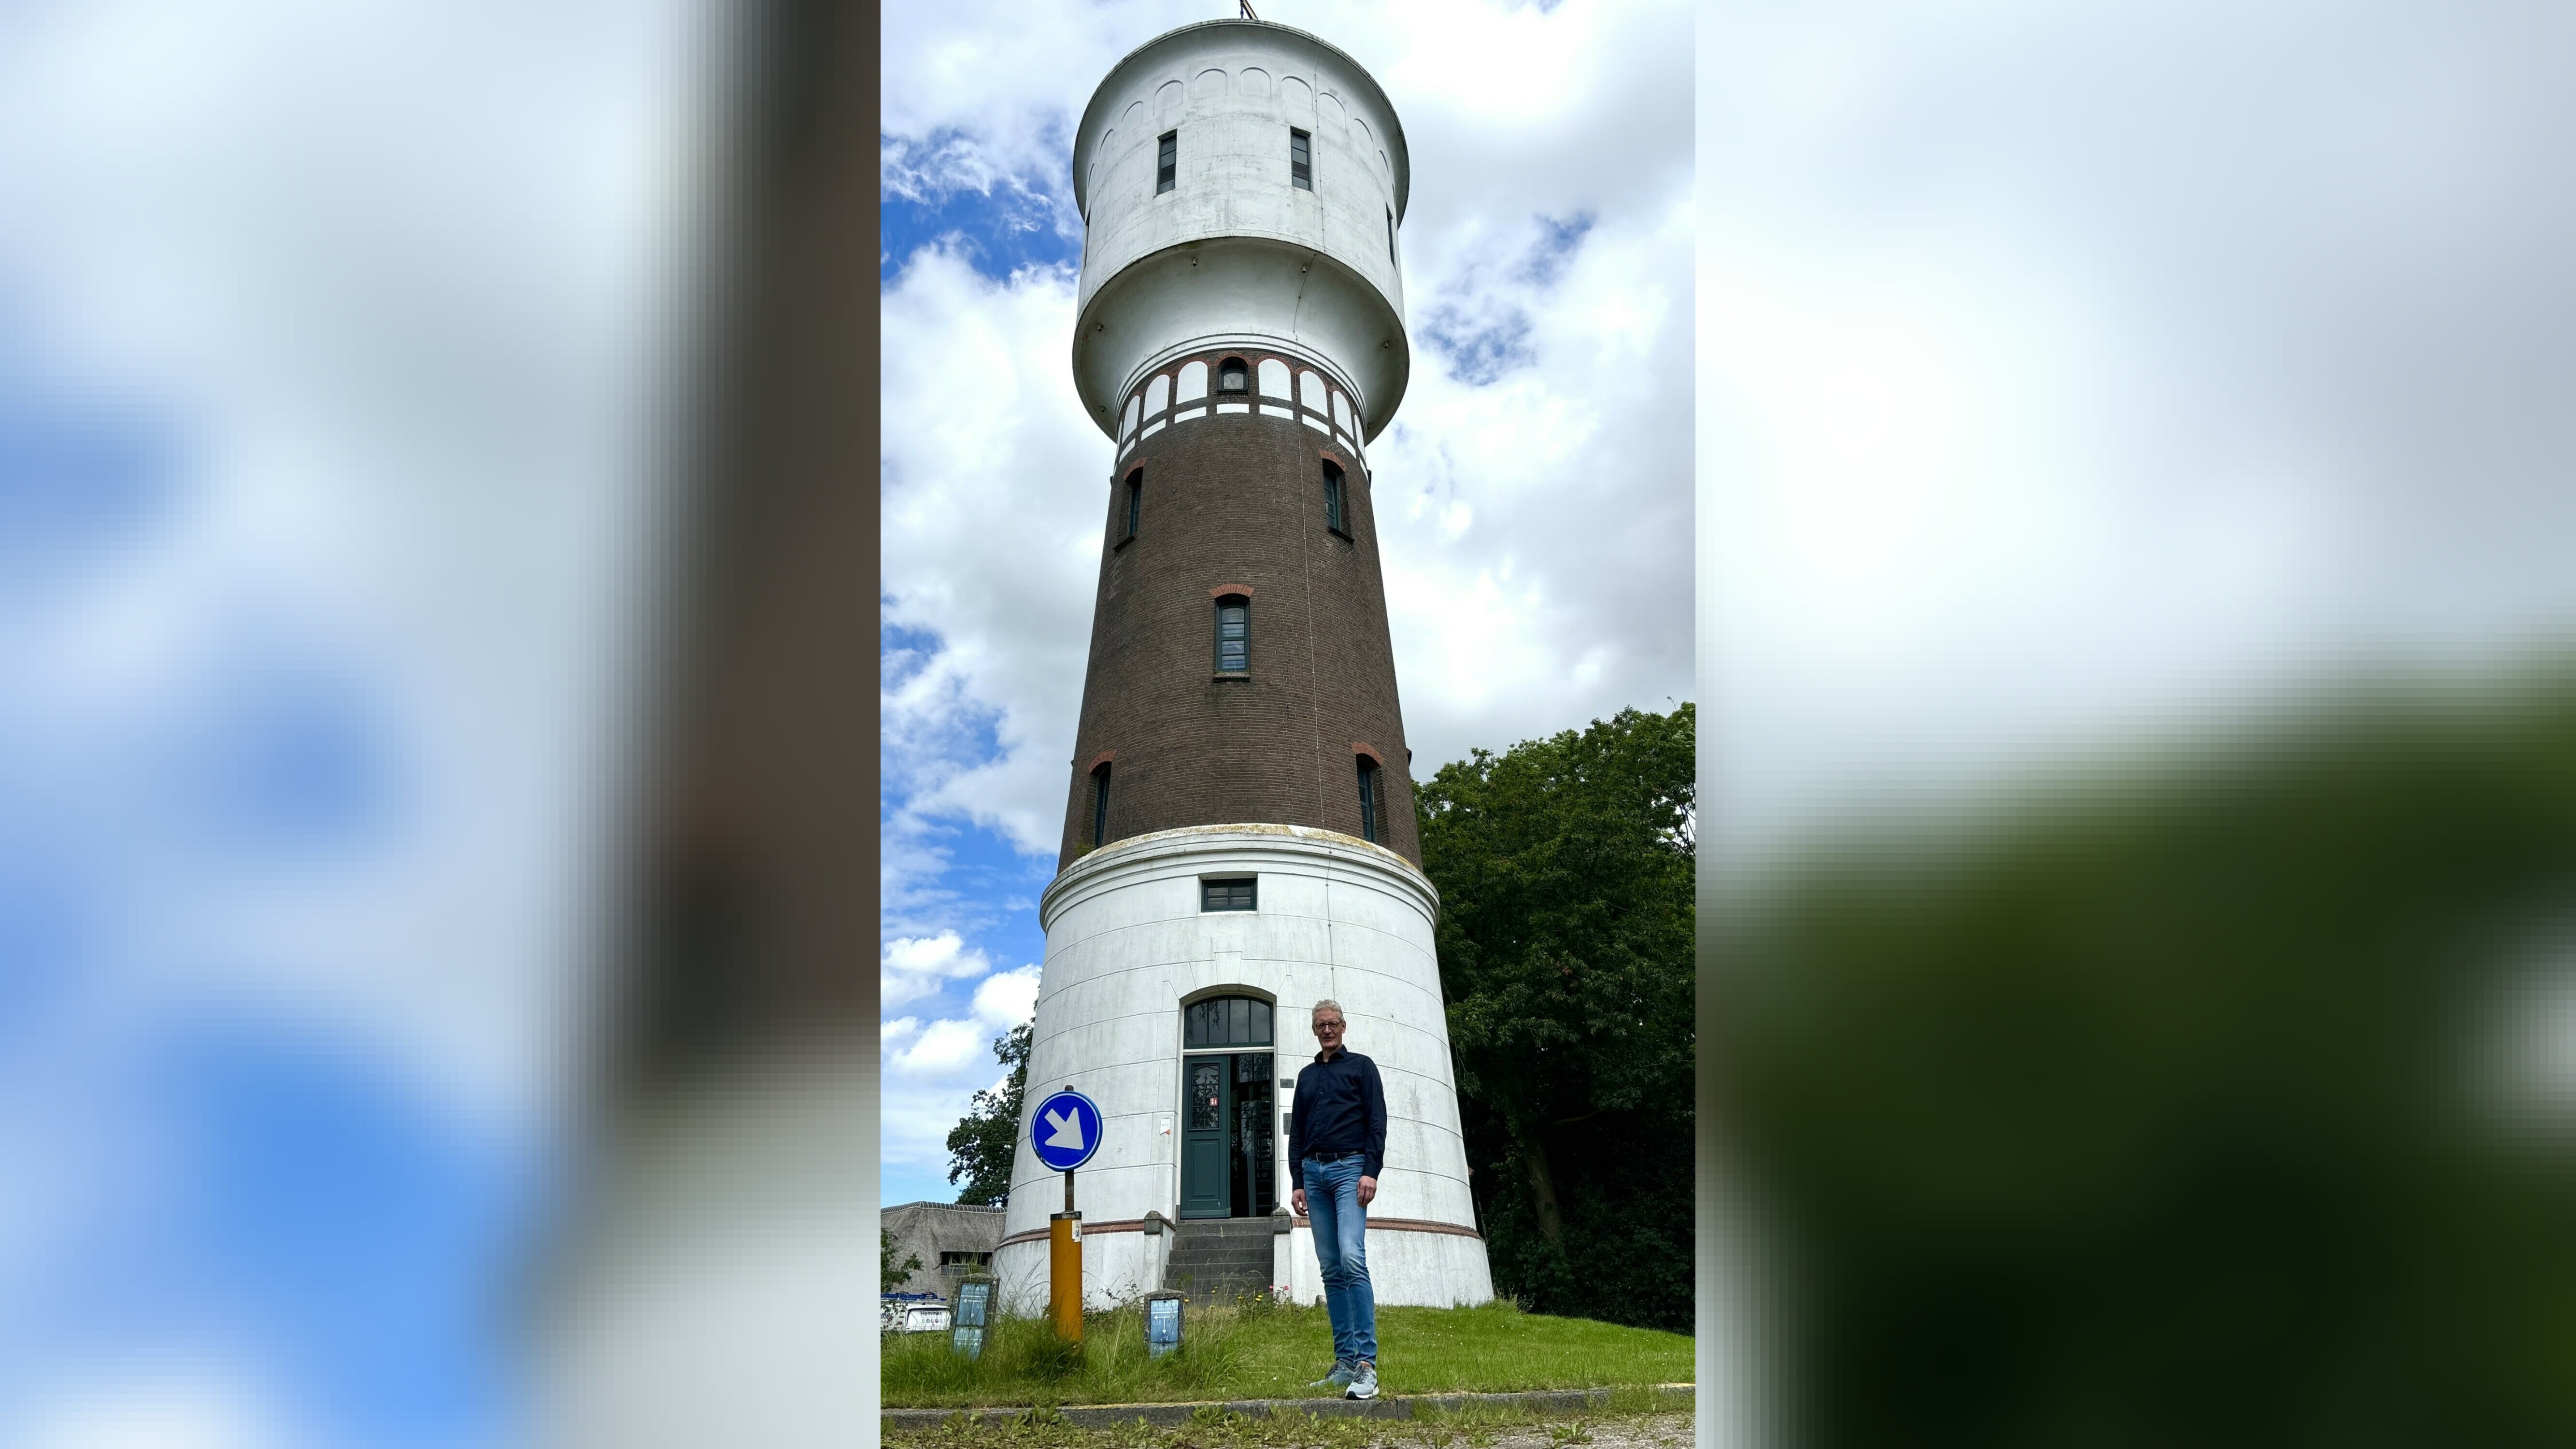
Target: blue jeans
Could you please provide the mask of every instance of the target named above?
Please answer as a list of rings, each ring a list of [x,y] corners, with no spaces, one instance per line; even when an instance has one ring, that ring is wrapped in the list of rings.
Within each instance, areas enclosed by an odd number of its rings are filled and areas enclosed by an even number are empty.
[[[1309,1160],[1300,1163],[1300,1183],[1306,1195],[1314,1245],[1319,1260],[1337,1361],[1375,1361],[1374,1294],[1365,1259],[1366,1212],[1356,1196],[1365,1160],[1356,1154],[1327,1164]]]

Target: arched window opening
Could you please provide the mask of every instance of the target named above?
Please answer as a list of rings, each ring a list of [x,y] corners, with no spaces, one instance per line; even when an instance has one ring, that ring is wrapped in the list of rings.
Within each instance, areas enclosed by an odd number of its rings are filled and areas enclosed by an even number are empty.
[[[1357,756],[1358,788],[1362,827],[1362,838],[1372,843],[1380,842],[1380,822],[1382,817],[1381,772],[1374,761],[1366,755]]]
[[[1223,360],[1218,369],[1218,391],[1223,394],[1243,395],[1249,392],[1249,369],[1244,359],[1237,357],[1231,357]]]
[[[1181,1145],[1181,1218],[1266,1217],[1277,1204],[1277,1103],[1274,1091],[1274,1009],[1271,1001],[1247,995],[1224,995],[1186,1003],[1182,1006],[1184,1115]],[[1206,883],[1243,887],[1248,895],[1252,881]]]
[[[1123,539],[1132,539],[1138,534],[1141,518],[1141,498],[1145,473],[1140,469],[1129,474],[1126,480]]]
[[[1145,395],[1144,415],[1149,418],[1165,411],[1169,405],[1171,380],[1168,376],[1158,374],[1148,383]]]
[[[1175,399],[1176,403],[1188,403],[1204,398],[1208,389],[1208,367],[1204,361],[1193,360],[1184,364],[1179,370]]]
[[[1184,1049],[1273,1045],[1274,1013],[1271,1002],[1256,997],[1234,995],[1206,998],[1183,1006]]]
[[[1290,383],[1291,374],[1288,365],[1280,359],[1270,357],[1259,364],[1260,390],[1264,396],[1287,400],[1291,398]]]
[[[1248,673],[1248,630],[1249,599],[1239,595],[1229,595],[1218,599],[1216,609],[1216,671],[1225,674]]]
[[[1097,847],[1107,843],[1108,818],[1112,763],[1105,760],[1092,771],[1093,795],[1092,846]]]

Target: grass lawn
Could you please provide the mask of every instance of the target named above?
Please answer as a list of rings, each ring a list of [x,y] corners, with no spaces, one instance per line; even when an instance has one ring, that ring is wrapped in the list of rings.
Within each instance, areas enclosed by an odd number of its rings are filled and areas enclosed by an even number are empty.
[[[1638,1405],[1610,1404],[1572,1415],[1480,1406],[1453,1412],[1418,1413],[1410,1420],[1223,1415],[1201,1409],[1183,1426],[1075,1426],[1045,1408],[1010,1418],[969,1422],[961,1414],[929,1426],[888,1426],[884,1442],[910,1449],[983,1449],[998,1444],[1011,1449],[1566,1449],[1570,1446],[1595,1446],[1599,1449],[1693,1449],[1693,1414],[1647,1398],[1649,1389],[1621,1389],[1613,1395],[1638,1396]]]
[[[1087,1315],[1080,1351],[1058,1342],[1045,1319],[1003,1319],[992,1329],[980,1360],[954,1357],[946,1334],[889,1335],[883,1339],[882,1402],[888,1408],[1156,1402],[1337,1396],[1337,1390],[1306,1387],[1331,1366],[1331,1332],[1323,1307],[1269,1306],[1256,1299],[1237,1309],[1190,1310],[1181,1349],[1158,1361],[1145,1353],[1141,1307]],[[1383,1394],[1607,1387],[1687,1381],[1693,1376],[1693,1341],[1690,1336],[1592,1321],[1522,1313],[1506,1300],[1474,1308],[1381,1307],[1376,1317]]]

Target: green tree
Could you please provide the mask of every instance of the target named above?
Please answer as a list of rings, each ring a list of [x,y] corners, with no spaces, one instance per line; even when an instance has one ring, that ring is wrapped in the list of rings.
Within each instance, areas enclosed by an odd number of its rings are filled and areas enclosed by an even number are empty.
[[[1006,1204],[1021,1121],[1031,1037],[1031,1026],[1024,1023],[993,1042],[994,1055],[1012,1070],[1001,1087],[975,1092],[969,1111],[945,1140],[952,1159],[949,1182],[966,1179],[957,1201],[962,1204],[997,1206]]]
[[[893,1261],[896,1245],[890,1232],[881,1229],[881,1293],[896,1292],[912,1273],[919,1271],[923,1266],[917,1254],[909,1254],[900,1266]]]
[[[1684,703],[1666,716],[1628,709],[1606,722],[1447,765],[1415,792],[1425,867],[1442,898],[1437,944],[1471,1167],[1499,1286],[1545,1309],[1687,1328],[1690,1310],[1696,752],[1694,707]]]
[[[2495,694],[2351,693],[2216,741],[1998,801],[1964,823],[1817,845],[1729,914],[1722,1074],[1731,1175],[1763,1228],[1762,1260],[1785,1309],[1766,1338],[1786,1377],[1772,1400],[1808,1444],[1918,1446],[2576,1444],[2576,1102],[2524,1056],[2535,1026],[2576,987],[2576,677]]]

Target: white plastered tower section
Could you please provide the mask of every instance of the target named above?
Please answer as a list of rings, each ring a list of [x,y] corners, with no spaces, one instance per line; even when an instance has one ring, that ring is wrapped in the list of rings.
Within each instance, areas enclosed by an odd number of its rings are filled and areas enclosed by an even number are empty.
[[[1173,1234],[1144,1232],[1149,1214],[1181,1215],[1185,1006],[1221,995],[1273,1003],[1276,1078],[1292,1080],[1316,1049],[1307,1028],[1310,1004],[1328,996],[1343,1006],[1350,1046],[1380,1067],[1389,1117],[1384,1170],[1370,1211],[1367,1256],[1378,1303],[1456,1306],[1493,1297],[1485,1246],[1476,1229],[1435,950],[1436,890],[1408,859],[1375,843],[1308,825],[1216,822],[1110,841],[1066,866],[1040,898],[1047,947],[1034,1023],[1026,1101],[1072,1086],[1102,1109],[1102,1143],[1076,1179],[1086,1306],[1104,1308],[1160,1288]],[[1362,446],[1384,428],[1404,394],[1409,366],[1396,238],[1410,184],[1404,135],[1385,93],[1356,62],[1323,40],[1283,25],[1224,19],[1167,32],[1121,60],[1096,91],[1077,134],[1072,171],[1086,226],[1073,370],[1084,408],[1123,458],[1134,447],[1143,379],[1178,356],[1240,346],[1304,358],[1350,399],[1352,443]],[[1034,1314],[1047,1302],[1047,1218],[1063,1206],[1063,1178],[1038,1162],[1023,1121],[996,1274],[1005,1307]],[[1324,1296],[1309,1229],[1299,1220],[1275,1239],[1273,1281],[1307,1304]],[[1279,1203],[1295,1184],[1284,1124],[1294,1093],[1276,1092],[1270,1153]],[[1256,909],[1204,911],[1202,880],[1257,878]],[[1311,190],[1291,183],[1290,129],[1311,138]],[[1157,193],[1161,137],[1177,133],[1175,186]]]

